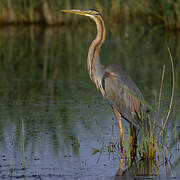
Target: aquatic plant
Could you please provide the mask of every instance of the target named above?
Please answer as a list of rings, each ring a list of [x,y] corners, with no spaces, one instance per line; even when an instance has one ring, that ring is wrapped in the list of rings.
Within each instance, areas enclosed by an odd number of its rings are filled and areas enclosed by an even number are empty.
[[[169,108],[167,112],[167,114],[165,118],[160,118],[159,116],[161,100],[162,91],[163,87],[163,83],[165,71],[165,65],[163,65],[162,76],[160,85],[160,89],[158,101],[159,102],[155,103],[154,114],[154,119],[150,121],[149,122],[149,126],[150,132],[144,131],[143,126],[141,130],[142,133],[140,142],[141,148],[140,148],[138,153],[140,153],[141,158],[143,158],[156,159],[158,154],[159,157],[159,151],[160,149],[164,149],[165,151],[165,158],[167,161],[168,155],[168,151],[167,134],[166,125],[171,111],[174,95],[174,85],[175,77],[173,61],[171,53],[169,48],[168,48],[172,69],[172,91]]]

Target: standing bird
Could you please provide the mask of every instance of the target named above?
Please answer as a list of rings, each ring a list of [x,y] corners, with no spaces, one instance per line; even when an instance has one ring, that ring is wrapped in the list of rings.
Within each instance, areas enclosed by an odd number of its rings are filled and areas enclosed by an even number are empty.
[[[147,114],[145,105],[142,103],[144,99],[142,94],[136,85],[131,79],[121,68],[116,65],[110,65],[105,68],[100,62],[99,54],[101,47],[105,40],[106,32],[104,22],[100,13],[96,10],[90,9],[85,10],[61,10],[64,12],[76,14],[90,17],[95,21],[97,28],[97,36],[92,42],[89,48],[87,62],[89,76],[96,86],[101,92],[104,97],[108,100],[114,112],[114,113],[118,120],[119,124],[121,139],[121,144],[123,147],[124,138],[124,134],[122,125],[121,120],[122,117],[129,122],[132,132],[133,137],[136,139],[139,128],[146,123],[147,119]]]

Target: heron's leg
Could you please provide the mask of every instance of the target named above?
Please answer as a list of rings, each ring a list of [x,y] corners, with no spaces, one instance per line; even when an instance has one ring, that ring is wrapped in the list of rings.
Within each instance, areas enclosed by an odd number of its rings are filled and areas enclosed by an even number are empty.
[[[123,172],[124,158],[125,152],[121,152],[121,158],[119,162],[120,163],[118,171],[116,174],[116,176],[122,176]]]
[[[130,132],[129,143],[130,151],[131,159],[134,160],[136,155],[137,145],[137,137],[136,130],[132,123],[130,123]]]
[[[133,155],[133,127],[131,126],[133,126],[131,122],[130,125],[130,133],[129,137],[130,135],[129,140],[129,144],[130,152],[131,158]]]
[[[121,147],[123,147],[124,141],[124,134],[121,120],[121,114],[115,109],[117,108],[112,107],[115,115],[118,121],[119,125],[120,132],[121,140]]]

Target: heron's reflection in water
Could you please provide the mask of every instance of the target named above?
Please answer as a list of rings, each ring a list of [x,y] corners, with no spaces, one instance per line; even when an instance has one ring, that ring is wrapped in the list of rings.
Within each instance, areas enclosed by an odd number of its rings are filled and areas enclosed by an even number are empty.
[[[116,174],[115,179],[116,180],[125,180],[138,179],[147,178],[147,179],[157,175],[158,169],[157,165],[155,160],[147,159],[143,159],[136,162],[134,162],[128,167],[123,171],[122,169],[123,167],[123,157],[120,161],[120,166]]]

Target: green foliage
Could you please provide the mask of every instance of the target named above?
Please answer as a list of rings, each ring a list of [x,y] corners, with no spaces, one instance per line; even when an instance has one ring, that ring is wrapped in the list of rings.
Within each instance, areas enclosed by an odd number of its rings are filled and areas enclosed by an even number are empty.
[[[93,150],[92,155],[94,155],[99,152],[100,152],[100,150],[95,148],[92,148],[92,152]]]
[[[81,9],[94,8],[99,10],[103,15],[107,22],[112,23],[116,23],[120,21],[126,21],[133,18],[143,19],[150,24],[159,24],[163,25],[166,29],[180,29],[180,0],[173,1],[169,0],[149,0],[151,1],[143,0],[136,1],[128,0],[113,0],[109,1],[105,0],[97,1],[93,0],[90,1],[86,0],[80,1],[68,0],[64,1],[60,0],[31,0],[27,1],[21,0],[2,0],[0,3],[0,24],[15,23],[43,23],[51,25],[62,23],[70,23],[72,19],[72,16],[68,14],[65,15],[59,12],[62,9]],[[77,17],[73,17],[73,22],[77,24]]]

